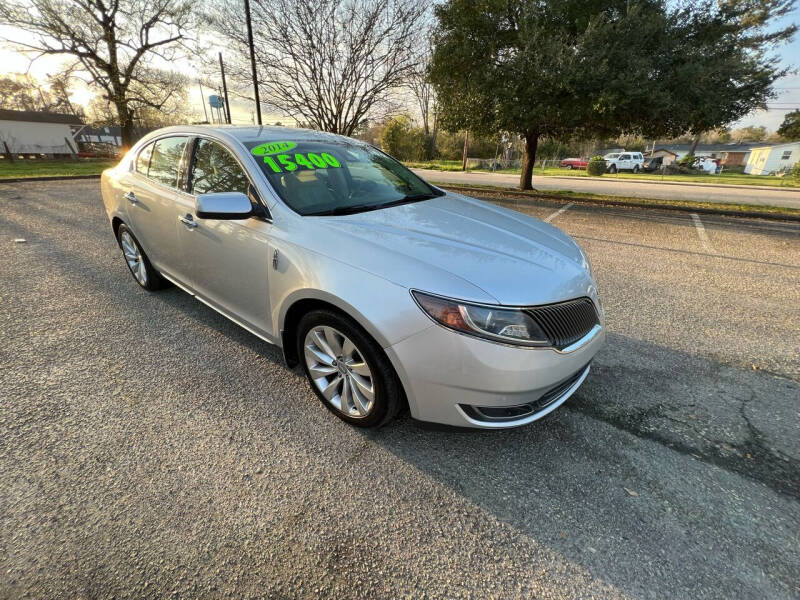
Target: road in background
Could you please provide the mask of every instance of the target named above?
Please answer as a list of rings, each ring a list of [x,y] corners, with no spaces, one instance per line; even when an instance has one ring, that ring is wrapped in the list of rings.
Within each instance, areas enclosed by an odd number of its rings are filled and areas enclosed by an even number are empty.
[[[612,174],[601,178],[537,176],[534,172],[533,185],[535,189],[543,191],[569,191],[583,193],[657,199],[697,201],[719,203],[750,204],[762,206],[776,206],[792,208],[800,208],[800,189],[793,188],[781,189],[749,189],[745,186],[686,184],[672,182],[636,181],[628,179],[616,179]],[[519,187],[519,175],[495,173],[446,171],[419,169],[412,170],[432,183],[453,183],[465,185],[508,187]]]
[[[800,598],[800,460],[798,406],[800,387],[800,227],[793,224],[559,203],[506,204],[546,220],[575,236],[594,262],[610,335],[584,386],[564,406],[541,421],[516,430],[484,432],[435,428],[404,417],[379,431],[359,431],[334,418],[317,400],[298,369],[286,369],[279,352],[175,288],[152,294],[140,290],[127,271],[102,209],[97,181],[0,184],[0,597],[422,598],[674,598]]]

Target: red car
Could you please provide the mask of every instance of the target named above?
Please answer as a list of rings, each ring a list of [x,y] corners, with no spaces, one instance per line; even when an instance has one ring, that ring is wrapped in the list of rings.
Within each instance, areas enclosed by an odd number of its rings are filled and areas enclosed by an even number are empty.
[[[565,158],[560,163],[560,167],[570,169],[586,169],[588,164],[588,159],[576,158]]]

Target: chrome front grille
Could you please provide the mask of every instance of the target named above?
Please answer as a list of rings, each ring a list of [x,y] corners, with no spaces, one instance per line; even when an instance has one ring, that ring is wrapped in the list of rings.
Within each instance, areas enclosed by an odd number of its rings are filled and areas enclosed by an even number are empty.
[[[531,308],[526,311],[539,326],[554,346],[560,350],[569,346],[587,335],[599,322],[599,317],[593,302],[588,296],[574,300]]]

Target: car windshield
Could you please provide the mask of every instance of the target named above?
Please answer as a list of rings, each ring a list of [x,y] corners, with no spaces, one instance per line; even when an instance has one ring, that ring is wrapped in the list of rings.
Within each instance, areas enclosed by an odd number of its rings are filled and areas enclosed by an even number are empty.
[[[612,159],[618,158],[621,155],[617,153],[612,153],[607,155],[606,154],[605,158]]]
[[[293,140],[289,137],[278,141],[244,143],[273,187],[288,206],[301,215],[335,215],[350,214],[434,198],[445,193],[432,187],[395,160],[368,145],[344,140],[329,140],[321,141]]]

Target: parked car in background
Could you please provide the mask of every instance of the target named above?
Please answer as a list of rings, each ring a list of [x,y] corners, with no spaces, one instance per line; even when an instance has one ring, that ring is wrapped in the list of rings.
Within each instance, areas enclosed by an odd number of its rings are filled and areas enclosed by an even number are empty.
[[[656,156],[654,157],[645,157],[642,166],[642,170],[646,172],[652,172],[661,170],[663,166],[663,156]]]
[[[560,167],[565,168],[569,170],[576,169],[586,169],[588,165],[588,158],[564,158],[560,163]]]
[[[78,142],[78,158],[121,158],[121,153],[120,148],[110,143],[102,142]]]
[[[149,292],[171,282],[259,337],[281,347],[289,366],[302,365],[312,390],[329,410],[350,424],[363,427],[381,426],[407,405],[416,419],[476,428],[503,428],[527,424],[555,410],[581,386],[604,339],[603,313],[590,263],[581,246],[558,228],[524,214],[438,188],[426,182],[398,162],[364,142],[320,132],[278,127],[217,127],[183,126],[158,130],[140,140],[117,166],[102,173],[102,199],[126,265],[137,284]],[[263,382],[252,381],[254,398],[272,399]]]
[[[620,153],[612,153],[608,154],[603,157],[606,163],[607,171],[612,174],[623,170],[628,170],[637,173],[642,169],[644,159],[641,152],[630,152],[624,151]]]

